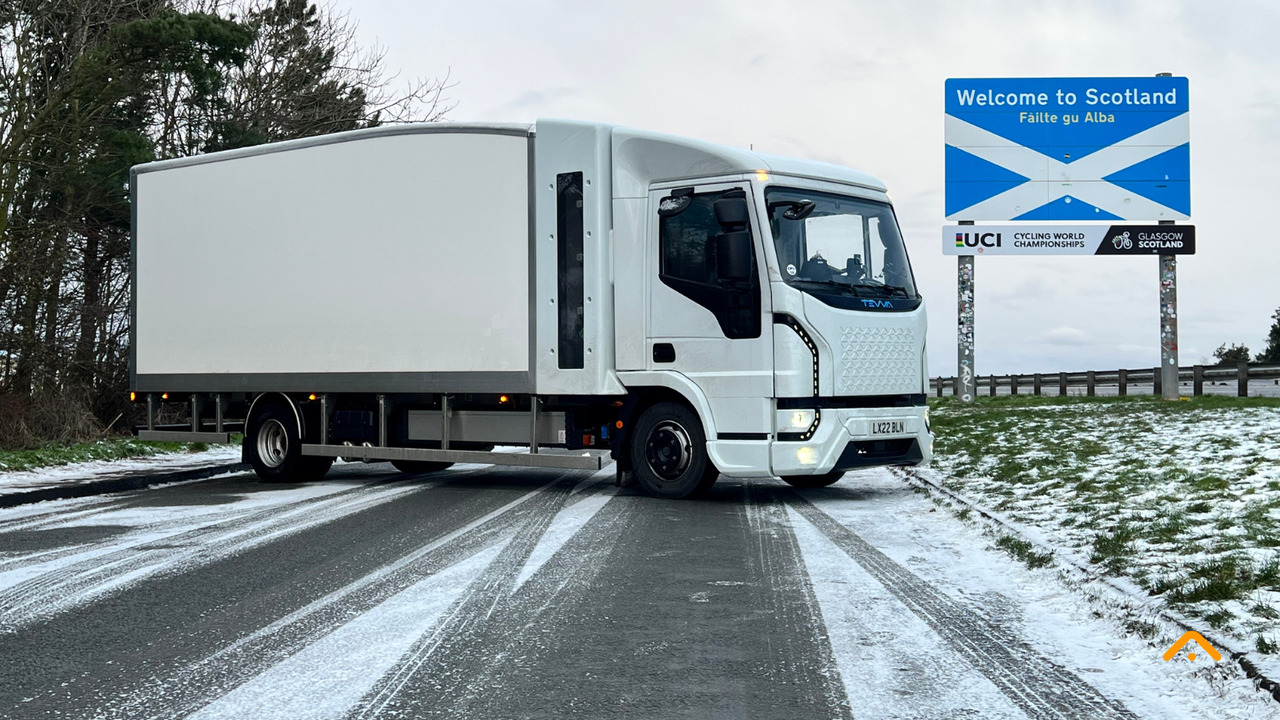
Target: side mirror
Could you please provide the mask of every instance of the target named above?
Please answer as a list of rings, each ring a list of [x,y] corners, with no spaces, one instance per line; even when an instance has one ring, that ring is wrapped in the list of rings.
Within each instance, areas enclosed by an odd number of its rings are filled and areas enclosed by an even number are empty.
[[[769,203],[767,207],[771,216],[774,213],[780,208],[785,208],[782,213],[782,217],[788,220],[801,220],[809,216],[814,210],[817,207],[813,201],[805,199],[806,200],[785,200]]]
[[[673,217],[681,213],[688,208],[692,200],[693,190],[692,186],[687,188],[680,188],[672,191],[671,195],[663,198],[659,201],[658,212],[659,216],[663,218]]]
[[[720,280],[739,281],[751,279],[753,251],[750,233],[744,230],[721,233],[716,236],[716,249],[717,275]],[[717,201],[717,207],[721,201]]]
[[[749,222],[749,207],[745,197],[723,197],[714,201],[714,211],[718,222],[724,230],[729,231],[745,230]]]

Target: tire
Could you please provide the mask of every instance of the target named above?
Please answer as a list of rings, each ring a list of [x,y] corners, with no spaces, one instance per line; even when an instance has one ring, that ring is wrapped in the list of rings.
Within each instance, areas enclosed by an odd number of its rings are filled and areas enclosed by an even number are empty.
[[[332,459],[303,457],[301,453],[301,442],[297,420],[291,411],[279,405],[269,405],[253,418],[244,440],[253,470],[263,482],[300,482],[322,476],[332,463]]]
[[[403,473],[412,474],[423,474],[441,471],[450,467],[455,463],[449,462],[421,461],[392,460],[391,463],[395,469]]]
[[[660,402],[643,411],[634,427],[629,444],[629,458],[637,481],[648,494],[661,498],[674,499],[693,497],[703,493],[713,485],[719,473],[708,457],[704,432],[697,414],[685,405],[673,402]]]
[[[820,475],[784,476],[780,478],[793,487],[806,489],[827,487],[833,484],[842,478],[846,474],[842,471],[835,471]]]
[[[298,478],[299,481],[305,481],[318,480],[324,477],[331,468],[336,458],[331,457],[309,456],[303,456],[299,467]]]

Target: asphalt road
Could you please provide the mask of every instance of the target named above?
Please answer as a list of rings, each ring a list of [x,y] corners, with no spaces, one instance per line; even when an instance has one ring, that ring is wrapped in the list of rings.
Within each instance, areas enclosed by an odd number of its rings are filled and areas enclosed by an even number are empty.
[[[1126,666],[1117,665],[1106,695],[1041,640],[1028,640],[1018,613],[1000,613],[938,579],[955,557],[987,551],[961,541],[894,550],[890,532],[849,518],[879,518],[878,502],[927,513],[929,504],[881,472],[872,488],[853,475],[832,488],[802,494],[779,483],[720,482],[703,501],[661,501],[613,486],[612,474],[467,466],[432,475],[406,476],[383,465],[344,465],[310,486],[263,486],[247,475],[114,496],[0,511],[0,718],[551,718],[845,718],[854,717],[1137,718],[1121,696]]]

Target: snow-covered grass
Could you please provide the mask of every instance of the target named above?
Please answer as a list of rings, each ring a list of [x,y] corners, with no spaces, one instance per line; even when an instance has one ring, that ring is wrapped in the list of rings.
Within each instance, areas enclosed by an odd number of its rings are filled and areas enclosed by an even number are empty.
[[[129,437],[114,437],[91,442],[77,443],[56,443],[29,450],[0,450],[0,472],[28,471],[43,468],[95,461],[109,461],[152,456],[167,453],[201,452],[210,448],[204,443],[145,442]]]
[[[1043,398],[1023,397],[986,399],[968,406],[946,400],[934,404],[935,466],[946,485],[1019,522],[1038,528],[1050,542],[1080,552],[1111,575],[1126,576],[1171,607],[1245,641],[1259,652],[1275,654],[1280,636],[1280,400],[1209,397],[1174,403],[1148,398]],[[1030,564],[1049,561],[1012,537],[996,543]]]

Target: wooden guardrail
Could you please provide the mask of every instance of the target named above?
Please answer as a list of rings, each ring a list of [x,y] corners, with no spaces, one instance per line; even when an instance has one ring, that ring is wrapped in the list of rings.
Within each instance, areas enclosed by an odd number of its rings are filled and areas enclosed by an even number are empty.
[[[1143,369],[1119,369],[1115,370],[978,376],[975,380],[977,394],[996,395],[998,390],[1005,387],[1012,396],[1024,392],[1041,396],[1046,388],[1056,388],[1058,395],[1067,395],[1070,388],[1085,388],[1087,396],[1095,396],[1099,387],[1116,386],[1118,396],[1126,396],[1130,385],[1152,385],[1154,395],[1162,395],[1161,368],[1156,367]],[[1203,396],[1205,381],[1211,382],[1236,380],[1238,397],[1247,397],[1249,393],[1248,381],[1272,379],[1280,383],[1280,365],[1239,363],[1238,365],[1197,365],[1179,368],[1179,382],[1192,382],[1194,396]],[[930,380],[930,389],[939,397],[958,394],[958,382],[956,377],[935,377]]]

